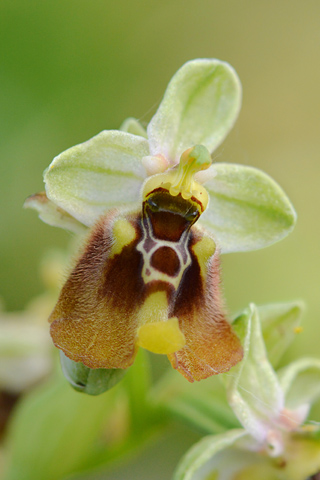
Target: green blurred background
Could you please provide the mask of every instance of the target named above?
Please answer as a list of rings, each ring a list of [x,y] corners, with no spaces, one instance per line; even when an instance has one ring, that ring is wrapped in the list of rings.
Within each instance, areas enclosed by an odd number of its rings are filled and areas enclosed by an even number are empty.
[[[240,76],[244,91],[242,112],[234,130],[217,152],[218,160],[250,165],[263,169],[280,183],[294,203],[299,219],[295,232],[282,242],[262,251],[224,256],[223,261],[223,282],[229,310],[233,312],[253,301],[259,304],[300,298],[306,301],[309,310],[304,323],[304,333],[297,338],[289,356],[305,353],[318,355],[320,327],[319,281],[320,261],[319,257],[320,223],[317,214],[320,202],[319,174],[320,128],[320,4],[319,0],[270,0],[266,1],[248,0],[92,0],[2,0],[0,4],[0,178],[1,184],[0,293],[8,310],[22,309],[28,300],[43,289],[38,272],[39,261],[48,248],[67,246],[70,234],[42,223],[34,212],[22,210],[22,204],[27,196],[43,189],[42,173],[54,156],[72,145],[82,142],[104,129],[117,128],[126,117],[135,116],[146,124],[154,113],[170,78],[185,61],[198,57],[215,57],[232,63]]]

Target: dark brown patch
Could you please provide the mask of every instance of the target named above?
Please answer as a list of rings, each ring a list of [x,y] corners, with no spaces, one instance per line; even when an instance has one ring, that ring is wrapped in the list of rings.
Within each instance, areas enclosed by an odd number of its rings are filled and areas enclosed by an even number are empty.
[[[67,356],[75,361],[80,361],[90,368],[126,368],[132,364],[137,349],[135,344],[137,327],[137,318],[144,293],[144,284],[141,277],[142,257],[135,247],[140,240],[139,214],[136,215],[134,224],[138,237],[118,254],[110,259],[110,251],[112,243],[112,228],[114,219],[118,216],[117,212],[111,212],[99,220],[92,230],[86,246],[75,267],[62,290],[57,304],[50,317],[51,325],[51,335],[56,346],[64,351]],[[130,216],[125,217],[130,221]]]
[[[147,207],[146,211],[152,225],[152,230],[154,235],[157,239],[176,242],[180,240],[181,236],[184,232],[191,225],[181,215],[165,211],[156,212],[152,212]]]
[[[196,221],[199,217],[202,210],[202,205],[193,197],[189,200],[184,200],[180,194],[174,197],[170,195],[168,191],[161,188],[159,188],[150,193],[143,205],[143,211],[144,217],[148,217],[152,225],[153,234],[156,238],[169,241],[178,242],[183,232],[190,228]]]
[[[16,403],[19,398],[19,394],[15,394],[3,391],[1,391],[0,394],[0,440],[5,432],[8,421],[10,417],[10,415]]]
[[[151,264],[155,269],[172,277],[177,276],[180,270],[180,261],[176,252],[171,248],[167,246],[162,246],[156,250],[153,254],[151,258]]]

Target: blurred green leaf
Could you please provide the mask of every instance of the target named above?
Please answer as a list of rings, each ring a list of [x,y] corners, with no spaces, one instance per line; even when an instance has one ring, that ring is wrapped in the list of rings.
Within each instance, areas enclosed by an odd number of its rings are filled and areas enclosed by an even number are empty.
[[[285,394],[287,407],[294,408],[303,405],[310,405],[320,397],[320,359],[312,358],[301,358],[289,364],[289,365],[278,371],[279,380]]]
[[[57,480],[70,473],[81,470],[93,454],[100,440],[107,419],[112,413],[112,407],[114,400],[114,396],[111,391],[106,395],[98,397],[85,396],[73,391],[64,379],[58,378],[23,398],[16,411],[9,432],[8,446],[10,454],[10,462],[8,470],[5,476],[5,480]]]
[[[182,459],[177,468],[173,477],[173,480],[192,480],[193,474],[207,462],[217,453],[229,447],[238,439],[245,435],[246,431],[242,429],[236,429],[218,435],[208,436],[202,439],[192,447]],[[229,460],[232,461],[232,455]]]
[[[268,358],[273,367],[277,366],[282,356],[299,331],[298,327],[299,327],[304,309],[304,304],[298,301],[292,302],[272,304],[257,307],[258,313],[260,318],[263,337],[268,354]]]
[[[217,175],[205,184],[210,196],[210,202],[209,206],[201,218],[201,223],[213,232],[222,253],[254,250],[268,246],[280,240],[291,232],[296,222],[296,213],[287,196],[281,188],[273,179],[263,172],[255,168],[234,164],[218,163],[213,165]]]
[[[10,463],[4,480],[59,480],[70,474],[98,469],[141,448],[151,436],[161,431],[165,427],[160,411],[148,399],[150,375],[148,358],[141,348],[134,365],[128,369],[127,374],[119,384],[105,394],[98,396],[83,395],[74,391],[62,376],[55,379],[23,398],[17,409],[9,430],[8,443],[8,452],[10,456]]]

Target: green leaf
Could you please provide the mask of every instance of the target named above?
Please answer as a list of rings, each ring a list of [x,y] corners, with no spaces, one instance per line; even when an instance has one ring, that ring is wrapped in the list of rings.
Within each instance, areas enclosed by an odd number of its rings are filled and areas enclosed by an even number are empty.
[[[209,206],[201,218],[201,223],[213,233],[222,253],[254,250],[268,246],[280,240],[291,232],[296,222],[296,213],[288,198],[281,188],[273,179],[263,172],[255,168],[233,164],[218,163],[213,166],[216,171],[216,176],[208,182],[205,186],[210,196],[210,202]]]
[[[84,224],[80,222],[64,210],[48,199],[45,192],[41,192],[28,197],[24,203],[24,208],[30,208],[36,210],[39,214],[39,218],[46,223],[52,226],[59,227],[70,231],[75,233],[80,234],[84,233],[87,229]]]
[[[140,348],[137,355],[133,366],[128,369],[128,373],[122,383],[129,393],[129,408],[131,419],[131,425],[132,429],[141,433],[144,427],[149,428],[150,417],[154,415],[148,398],[151,385],[151,372],[150,368],[149,357],[146,351]]]
[[[176,397],[167,402],[165,406],[172,416],[187,424],[205,434],[214,434],[221,433],[229,429],[238,427],[239,425],[227,403],[223,403],[215,398],[211,398],[208,394],[201,395],[189,394],[186,393]]]
[[[152,119],[147,130],[152,155],[163,154],[173,164],[178,162],[181,154],[188,148],[198,144],[204,145],[211,152],[217,148],[231,129],[238,115],[241,104],[241,84],[235,71],[229,64],[215,59],[198,59],[188,62],[180,68],[171,80],[167,88],[163,99],[155,115]]]
[[[303,302],[296,301],[292,302],[273,304],[257,307],[261,323],[262,333],[268,354],[268,358],[273,367],[276,367],[285,351],[299,332],[299,327],[302,315],[304,311],[304,306]]]
[[[293,409],[302,405],[312,405],[320,396],[320,359],[312,358],[303,358],[293,362],[286,367],[278,371],[278,377],[286,398],[286,407]]]
[[[120,130],[129,133],[147,138],[147,133],[143,126],[142,126],[138,120],[132,117],[130,117],[125,120],[124,121],[120,127]]]
[[[98,217],[111,207],[123,205],[130,205],[134,202],[139,201],[141,185],[145,177],[145,170],[141,162],[141,158],[149,154],[148,142],[144,138],[124,132],[116,131],[104,131],[84,143],[70,148],[55,158],[44,174],[44,179],[46,186],[46,192],[49,199],[72,216],[85,225],[90,226],[95,223]]]
[[[232,368],[228,374],[224,374],[224,378],[226,386],[228,401],[238,419],[245,429],[259,442],[263,442],[266,438],[269,426],[273,419],[277,417],[284,407],[284,399],[282,391],[276,375],[271,365],[268,360],[266,351],[263,340],[258,312],[255,305],[251,304],[247,310],[232,324],[240,339],[244,349],[244,358],[239,364]]]
[[[235,441],[247,434],[244,429],[236,429],[221,434],[204,437],[189,450],[180,462],[173,476],[173,480],[192,480],[194,473],[198,470],[216,454],[221,451],[233,445]],[[232,456],[229,460],[232,461]]]
[[[82,469],[89,461],[100,444],[107,419],[114,414],[116,397],[113,390],[106,395],[95,397],[80,394],[72,390],[64,378],[58,378],[23,398],[16,411],[9,431],[8,446],[10,461],[9,467],[4,480],[58,480],[69,474]]]
[[[67,357],[61,350],[60,353],[60,359],[63,372],[66,378],[75,390],[91,395],[100,395],[113,387],[122,379],[126,372],[124,369],[91,369],[87,367],[80,362],[75,362]]]

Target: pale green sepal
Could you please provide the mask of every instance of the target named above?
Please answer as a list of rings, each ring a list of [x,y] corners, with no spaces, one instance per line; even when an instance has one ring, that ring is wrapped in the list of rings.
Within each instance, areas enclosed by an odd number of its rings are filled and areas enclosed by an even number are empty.
[[[293,409],[302,405],[307,405],[311,406],[320,396],[320,359],[312,358],[303,358],[293,362],[279,371],[278,372],[278,377],[286,398],[286,407]]]
[[[89,394],[90,395],[99,395],[109,390],[114,386],[122,379],[126,372],[124,369],[105,369],[101,368],[97,369],[91,369],[87,367],[80,362],[75,362],[67,357],[61,350],[60,353],[60,358],[63,374],[74,389],[80,392]]]
[[[269,427],[268,425],[270,416],[276,417],[284,409],[284,397],[276,375],[268,359],[262,335],[258,312],[255,305],[251,304],[235,321],[233,325],[235,331],[239,337],[244,349],[244,355],[243,359],[239,364],[232,368],[228,374],[224,374],[224,379],[226,386],[228,401],[238,419],[247,431],[259,442],[263,442],[266,438]]]
[[[120,129],[122,131],[136,135],[146,138],[147,138],[147,133],[145,129],[140,123],[138,120],[132,117],[129,117],[121,124]]]
[[[222,142],[232,127],[238,115],[241,104],[241,86],[240,81],[235,71],[229,64],[216,59],[196,59],[183,65],[172,78],[167,88],[163,99],[147,130],[152,155],[162,154],[173,164],[177,163],[182,153],[188,148],[198,144],[204,145],[211,153]]]
[[[59,227],[70,231],[79,234],[86,233],[87,227],[72,216],[64,210],[48,199],[45,192],[40,192],[29,197],[25,200],[24,204],[24,208],[30,208],[36,210],[39,214],[39,218],[46,223],[50,225],[55,227]]]
[[[304,310],[304,302],[296,301],[294,302],[289,302],[266,305],[257,307],[261,323],[262,332],[265,344],[268,354],[268,358],[273,367],[276,367],[285,351],[299,332],[299,327]]]
[[[214,165],[217,175],[204,185],[210,196],[210,205],[201,217],[201,223],[213,233],[222,253],[227,253],[241,251],[248,251],[263,248],[280,240],[291,232],[296,222],[296,213],[290,201],[279,185],[268,175],[256,168],[234,164],[218,163]]]
[[[147,140],[142,137],[119,131],[104,131],[84,143],[70,148],[55,158],[44,174],[47,197],[82,223],[89,226],[95,223],[98,217],[111,207],[131,204],[139,199],[141,185],[145,178],[146,173],[140,159],[150,153]]]
[[[189,450],[180,462],[173,476],[173,480],[192,480],[196,472],[217,453],[231,446],[240,438],[246,435],[246,431],[242,429],[234,429],[221,434],[204,437]]]

